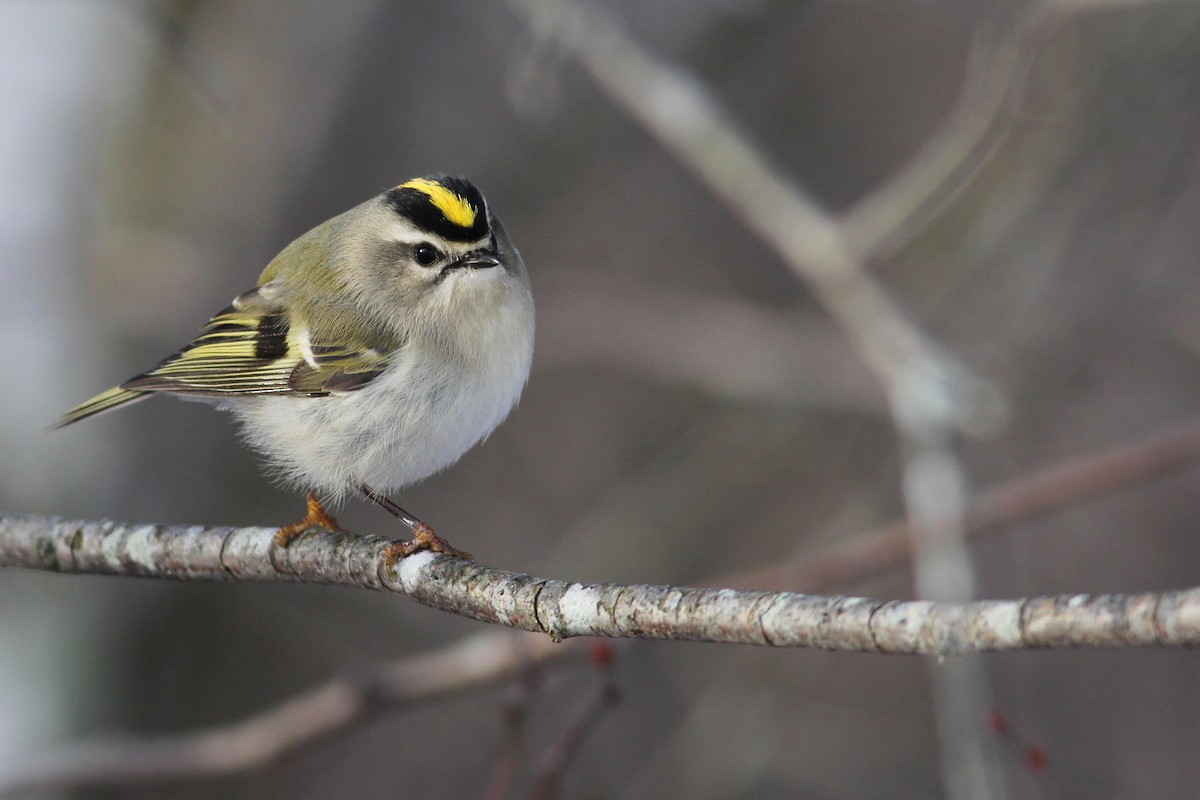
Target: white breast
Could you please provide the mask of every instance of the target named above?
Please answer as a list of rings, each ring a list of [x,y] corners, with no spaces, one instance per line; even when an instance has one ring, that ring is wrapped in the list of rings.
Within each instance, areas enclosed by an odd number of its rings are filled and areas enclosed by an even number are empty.
[[[394,491],[455,463],[465,451],[488,435],[508,414],[517,401],[528,376],[533,348],[532,305],[491,317],[478,331],[462,331],[465,346],[450,352],[412,339],[402,347],[384,373],[357,392],[320,398],[277,396],[249,398],[230,405],[243,425],[243,434],[250,444],[265,455],[272,471],[291,485],[318,490],[335,501],[364,483],[381,492]]]

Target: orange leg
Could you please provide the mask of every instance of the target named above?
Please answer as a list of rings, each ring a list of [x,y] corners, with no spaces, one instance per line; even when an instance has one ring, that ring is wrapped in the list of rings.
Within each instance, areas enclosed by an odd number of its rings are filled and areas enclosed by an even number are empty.
[[[284,548],[298,535],[309,528],[318,527],[336,533],[343,530],[335,518],[326,511],[315,491],[309,490],[306,497],[307,509],[307,515],[304,519],[290,525],[282,527],[276,532],[275,539],[277,545]]]
[[[411,527],[414,539],[406,542],[396,542],[388,546],[384,552],[385,564],[389,567],[393,566],[398,560],[421,550],[429,550],[464,560],[473,560],[473,555],[455,548],[435,533],[433,529],[425,523],[417,521],[417,524]]]
[[[469,553],[457,549],[436,534],[431,526],[417,519],[384,496],[364,484],[359,488],[366,497],[382,507],[409,527],[413,534],[413,539],[406,542],[396,542],[389,546],[384,553],[386,565],[390,567],[398,560],[421,550],[429,550],[464,560],[473,560],[473,556]]]

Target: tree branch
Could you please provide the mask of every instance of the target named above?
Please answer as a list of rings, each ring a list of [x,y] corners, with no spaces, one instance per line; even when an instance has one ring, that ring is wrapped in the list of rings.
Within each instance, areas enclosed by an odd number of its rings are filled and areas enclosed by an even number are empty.
[[[175,736],[98,740],[23,758],[20,764],[0,775],[0,798],[21,796],[34,791],[63,791],[80,787],[138,785],[148,782],[230,774],[268,765],[301,748],[364,725],[383,715],[504,679],[536,663],[563,653],[544,638],[531,637],[516,641],[511,633],[489,631],[428,654],[388,663],[359,678],[341,677],[232,724]]]
[[[695,176],[802,280],[839,324],[884,387],[901,443],[903,491],[914,545],[914,578],[920,596],[941,601],[966,601],[975,596],[975,580],[966,543],[967,477],[955,447],[957,433],[977,434],[996,427],[1004,408],[997,390],[975,376],[924,333],[865,267],[886,246],[911,237],[937,202],[963,186],[971,171],[981,165],[1006,126],[1003,111],[1028,71],[1040,21],[1064,9],[1036,2],[992,50],[975,46],[958,106],[917,156],[846,215],[830,214],[775,164],[739,127],[698,77],[641,46],[616,20],[589,3],[570,0],[510,0],[510,5],[539,39],[553,43],[576,59],[599,88]],[[935,693],[949,798],[1003,796],[1003,778],[988,750],[978,721],[988,704],[986,681],[978,665],[962,659],[935,671]]]
[[[966,509],[967,534],[973,538],[1006,530],[1009,526],[1039,518],[1091,498],[1099,497],[1193,467],[1200,463],[1200,419],[1193,419],[1162,433],[1117,445],[1097,453],[1070,459],[980,490]],[[913,544],[908,521],[902,518],[811,551],[801,552],[791,563],[777,563],[715,578],[712,585],[740,588],[772,586],[789,587],[811,592],[832,588],[843,589],[848,582],[864,579],[906,563],[912,556]]]
[[[869,253],[856,253],[839,220],[790,179],[738,127],[697,77],[640,46],[613,18],[591,4],[556,0],[510,0],[509,4],[539,39],[551,42],[576,58],[600,89],[688,169],[808,286],[841,326],[897,404],[913,405],[950,426],[974,430],[991,427],[1000,405],[992,387],[977,379],[930,340],[908,317],[864,267]]]
[[[388,567],[383,553],[390,542],[382,537],[309,531],[283,550],[274,544],[274,528],[218,528],[69,521],[33,516],[0,516],[0,565],[70,573],[108,574],[190,580],[290,581],[348,585],[400,594],[429,606],[479,620],[550,635],[555,641],[577,636],[687,640],[886,653],[943,655],[979,651],[1057,647],[1193,646],[1200,643],[1200,589],[1132,595],[1082,595],[958,603],[890,601],[771,592],[636,585],[584,584],[521,575],[423,551]]]
[[[21,769],[0,776],[0,797],[16,796],[29,791],[118,784],[232,773],[265,765],[314,742],[365,723],[377,713],[398,711],[408,703],[507,679],[567,652],[543,636],[513,641],[509,634],[487,631],[440,651],[384,666],[365,680],[339,679],[230,725],[166,739],[94,741],[23,759]],[[1191,421],[1167,432],[1058,464],[982,491],[967,510],[972,534],[992,532],[1080,501],[1186,468],[1200,460],[1200,421]],[[902,563],[911,555],[911,541],[903,520],[800,556],[798,562],[715,579],[714,583],[726,586],[797,585],[809,590],[840,586]],[[363,693],[368,685],[391,687],[370,693],[378,702],[366,703]]]
[[[602,649],[593,651],[592,660],[599,673],[597,684],[566,726],[540,759],[535,774],[530,800],[552,800],[560,796],[563,779],[587,738],[596,728],[606,713],[621,702],[622,696],[615,679],[613,668],[614,653],[606,641]]]

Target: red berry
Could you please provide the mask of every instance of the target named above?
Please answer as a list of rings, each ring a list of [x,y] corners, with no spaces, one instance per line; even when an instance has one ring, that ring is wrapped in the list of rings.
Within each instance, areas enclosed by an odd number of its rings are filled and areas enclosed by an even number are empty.
[[[591,643],[589,650],[589,657],[594,666],[601,668],[607,668],[611,666],[615,660],[616,655],[615,649],[610,641],[601,639]]]

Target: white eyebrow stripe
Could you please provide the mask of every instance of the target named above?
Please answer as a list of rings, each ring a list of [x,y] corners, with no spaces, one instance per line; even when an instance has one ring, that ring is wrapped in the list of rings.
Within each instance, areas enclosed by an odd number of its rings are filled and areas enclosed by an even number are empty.
[[[451,242],[436,234],[419,230],[407,224],[397,223],[384,236],[396,243],[414,246],[425,243],[429,243],[444,253],[457,254],[468,252],[478,248],[480,244],[488,241],[491,233],[475,242]]]

